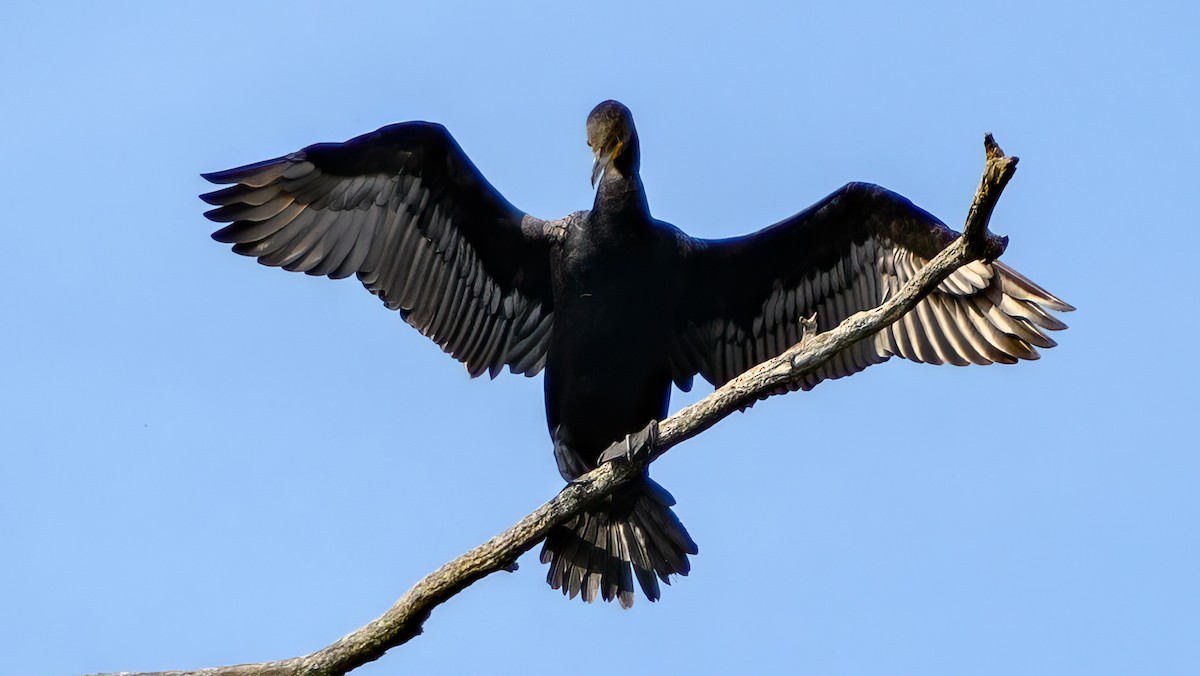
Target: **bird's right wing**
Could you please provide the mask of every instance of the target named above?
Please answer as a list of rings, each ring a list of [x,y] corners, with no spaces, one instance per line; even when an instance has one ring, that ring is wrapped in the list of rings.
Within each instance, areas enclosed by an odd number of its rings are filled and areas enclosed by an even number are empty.
[[[233,185],[201,196],[217,208],[205,213],[210,220],[230,224],[213,234],[215,240],[233,244],[234,252],[256,258],[263,264],[337,279],[355,274],[368,290],[466,366],[473,377],[489,371],[493,378],[506,365],[514,372],[534,375],[544,364],[553,311],[549,267],[549,241],[542,222],[513,207],[485,179],[442,125],[413,122],[392,125],[342,143],[316,144],[286,156],[204,176],[209,182]]]
[[[684,240],[683,247],[688,265],[687,293],[672,353],[673,378],[678,382],[695,372],[718,386],[757,364],[781,353],[802,338],[801,319],[816,314],[818,331],[826,332],[854,313],[879,306],[958,235],[938,220],[896,193],[869,184],[850,184],[803,212],[757,233],[727,240]],[[976,261],[957,270],[898,322],[840,352],[796,385],[807,390],[822,380],[850,375],[895,356],[926,363],[955,365],[1005,363],[1038,358],[1037,349],[1056,345],[1046,332],[1067,328],[1046,310],[1067,311],[1075,309],[999,261]]]

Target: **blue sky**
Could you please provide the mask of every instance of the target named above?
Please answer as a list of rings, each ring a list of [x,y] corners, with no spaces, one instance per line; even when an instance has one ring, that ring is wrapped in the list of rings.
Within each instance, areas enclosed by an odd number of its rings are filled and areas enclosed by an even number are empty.
[[[199,175],[415,118],[443,122],[495,186],[524,211],[551,218],[591,205],[583,120],[594,103],[615,97],[632,108],[642,139],[644,176],[654,214],[702,237],[740,235],[792,214],[851,179],[883,183],[958,226],[979,176],[985,130],[1023,161],[992,222],[1011,242],[1005,261],[1078,307],[1056,349],[1017,367],[959,368],[890,363],[851,378],[763,403],[672,451],[653,468],[700,547],[692,575],[631,610],[567,601],[544,585],[545,568],[527,554],[519,572],[486,578],[432,614],[424,635],[356,674],[528,673],[532,671],[828,674],[1178,674],[1200,664],[1200,452],[1193,437],[1196,315],[1185,299],[1195,289],[1198,13],[1194,3],[932,3],[920,8],[881,3],[759,5],[699,4],[686,16],[668,5],[531,3],[512,8],[460,3],[117,5],[7,2],[0,32],[0,193],[4,206],[0,405],[0,673],[32,676],[191,667],[279,658],[315,650],[376,616],[423,574],[508,526],[560,488],[544,425],[540,379],[475,380],[352,281],[336,283],[262,267],[209,240]]]

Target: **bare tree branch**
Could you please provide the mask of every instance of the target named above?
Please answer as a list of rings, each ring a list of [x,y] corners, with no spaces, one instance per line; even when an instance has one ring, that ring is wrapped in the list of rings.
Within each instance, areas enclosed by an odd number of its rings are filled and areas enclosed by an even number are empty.
[[[417,636],[433,609],[476,581],[492,573],[513,568],[517,558],[543,540],[551,528],[580,513],[587,504],[609,494],[641,474],[644,467],[672,447],[704,431],[732,413],[803,378],[839,351],[887,327],[912,309],[956,269],[977,259],[991,260],[1003,253],[1008,239],[991,236],[986,229],[994,207],[1017,165],[1017,158],[1005,156],[989,134],[984,137],[987,159],[984,173],[969,211],[962,235],[918,272],[903,288],[880,307],[852,315],[834,329],[815,336],[806,331],[802,341],[775,358],[754,367],[714,391],[711,395],[617,444],[604,455],[616,459],[583,476],[512,527],[424,577],[377,619],[312,654],[278,661],[181,671],[110,674],[106,676],[341,676]],[[806,328],[815,326],[815,320],[807,320]]]

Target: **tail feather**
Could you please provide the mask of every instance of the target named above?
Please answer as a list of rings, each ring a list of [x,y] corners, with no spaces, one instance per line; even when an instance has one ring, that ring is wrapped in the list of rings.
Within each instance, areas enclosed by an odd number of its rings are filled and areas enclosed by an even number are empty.
[[[649,541],[662,556],[663,565],[658,566],[658,571],[667,568],[677,568],[679,573],[685,575],[690,569],[690,563],[684,554],[688,553],[695,554],[697,546],[688,533],[682,523],[670,508],[677,503],[672,495],[657,483],[646,480],[648,492],[653,501],[639,501],[634,508],[636,518],[634,522],[644,530],[649,530],[652,534]],[[670,584],[669,580],[663,580]]]
[[[622,607],[630,608],[634,599],[634,577],[648,599],[654,601],[660,598],[659,579],[669,585],[671,574],[686,575],[690,570],[688,555],[697,554],[697,546],[670,508],[675,502],[671,495],[648,478],[590,508],[582,514],[553,530],[547,538],[541,553],[541,562],[551,564],[546,579],[551,586],[571,598],[578,595],[589,603],[600,597],[606,601],[618,600]]]
[[[633,523],[626,523],[623,529],[623,539],[635,575],[641,588],[648,598],[654,600],[660,597],[658,580],[655,574],[655,565],[649,554],[649,549],[644,532]]]
[[[583,573],[583,577],[586,583],[581,592],[584,597],[594,599],[599,591],[602,583],[605,583],[603,591],[604,596],[611,598],[609,587],[610,577],[608,573],[610,567],[610,559],[616,558],[609,551],[609,535],[610,529],[605,519],[597,518],[592,520],[587,531],[587,541],[593,544],[591,551],[590,561]]]

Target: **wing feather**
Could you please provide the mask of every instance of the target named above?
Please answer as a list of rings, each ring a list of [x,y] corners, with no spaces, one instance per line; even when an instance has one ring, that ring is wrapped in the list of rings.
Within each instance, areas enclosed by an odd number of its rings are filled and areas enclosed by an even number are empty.
[[[553,314],[549,269],[549,241],[541,222],[513,208],[483,177],[442,126],[417,122],[392,125],[343,143],[315,145],[282,157],[204,176],[211,182],[229,185],[201,197],[214,207],[206,216],[225,225],[212,236],[233,246],[234,252],[256,258],[263,264],[337,279],[355,275],[366,288],[450,354],[463,361],[473,377],[489,371],[494,377],[502,367],[531,375],[542,365]]]
[[[958,234],[899,195],[869,184],[850,184],[802,213],[752,235],[725,240],[689,240],[685,254],[691,262],[688,299],[681,304],[679,330],[702,338],[699,346],[675,349],[676,379],[698,373],[718,386],[754,364],[778,355],[800,339],[798,319],[816,313],[820,332],[829,330],[854,313],[874,308],[895,293]],[[798,385],[806,390],[824,379],[844,377],[895,356],[926,363],[956,365],[1006,363],[1040,358],[1035,348],[1053,347],[1056,343],[1045,332],[1065,329],[1066,325],[1050,313],[1075,309],[1001,262],[975,261],[955,271],[912,311],[887,328],[837,354]]]

